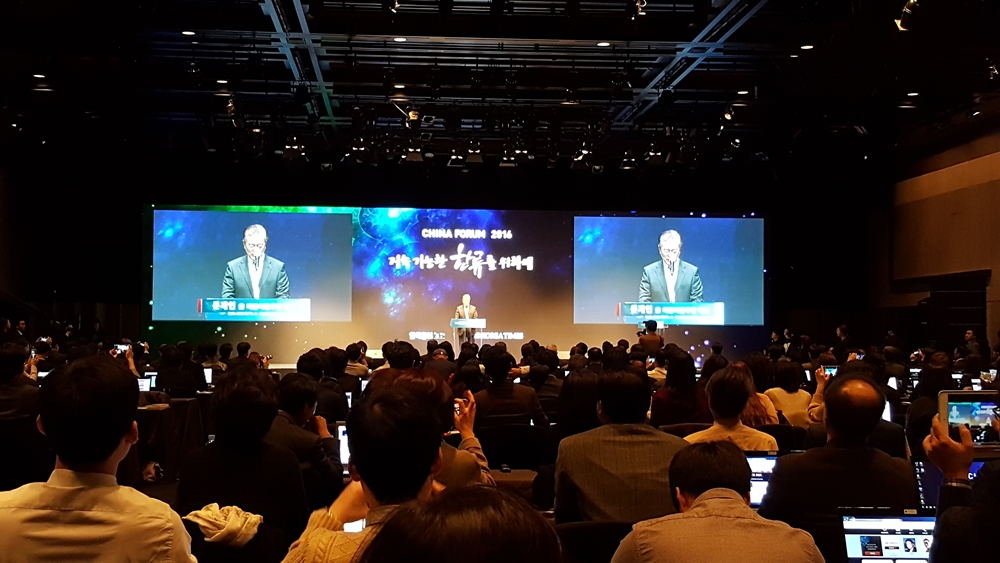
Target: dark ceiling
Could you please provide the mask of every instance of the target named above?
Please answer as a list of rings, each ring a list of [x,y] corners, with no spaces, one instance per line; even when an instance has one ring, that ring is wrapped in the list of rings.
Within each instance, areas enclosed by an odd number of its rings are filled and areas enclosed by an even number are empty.
[[[0,95],[4,141],[39,144],[89,130],[105,140],[110,154],[140,140],[157,150],[212,154],[224,158],[304,159],[316,166],[386,165],[404,161],[463,167],[482,157],[486,166],[541,166],[585,169],[687,165],[696,161],[765,160],[800,150],[829,151],[855,160],[886,152],[910,135],[990,118],[1000,87],[994,64],[1000,60],[1000,1],[922,0],[904,32],[893,22],[903,13],[901,1],[699,0],[607,0],[395,0],[127,1],[6,1],[0,9]]]

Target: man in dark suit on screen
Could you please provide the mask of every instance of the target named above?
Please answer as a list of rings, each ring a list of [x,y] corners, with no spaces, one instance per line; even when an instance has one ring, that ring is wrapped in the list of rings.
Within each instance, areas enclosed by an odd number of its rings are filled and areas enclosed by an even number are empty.
[[[680,260],[682,238],[676,230],[669,230],[660,234],[658,248],[662,260],[646,265],[640,282],[638,302],[703,302],[703,286],[696,266]]]
[[[268,237],[263,225],[255,224],[245,228],[243,243],[247,255],[228,262],[223,284],[221,298],[243,298],[264,299],[289,297],[289,283],[283,262],[265,254]]]

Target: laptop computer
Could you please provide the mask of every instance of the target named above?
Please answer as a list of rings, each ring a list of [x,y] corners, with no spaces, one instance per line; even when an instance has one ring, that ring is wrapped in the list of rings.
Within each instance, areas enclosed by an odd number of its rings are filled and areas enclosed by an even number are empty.
[[[752,473],[751,480],[750,499],[752,508],[759,508],[761,502],[767,491],[769,480],[773,471],[779,455],[777,451],[747,451],[745,454]]]
[[[150,380],[152,390],[157,388],[156,378],[157,380],[157,372],[153,371],[148,371],[143,374],[143,378],[147,378]]]
[[[151,380],[148,378],[138,378],[138,384],[140,392],[147,392],[151,391]]]
[[[937,508],[943,478],[943,474],[934,464],[924,461],[914,461],[913,463],[920,502],[922,508],[932,510]],[[970,481],[974,481],[979,471],[985,463],[984,461],[974,461],[970,469],[969,477]]]
[[[927,563],[933,539],[933,531],[936,519],[933,511],[908,509],[900,510],[842,508],[840,512],[847,555],[847,563],[865,563],[913,561]]]

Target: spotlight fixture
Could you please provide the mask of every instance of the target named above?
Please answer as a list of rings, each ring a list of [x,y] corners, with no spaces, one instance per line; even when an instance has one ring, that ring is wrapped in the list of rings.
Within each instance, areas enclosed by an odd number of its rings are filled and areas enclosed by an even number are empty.
[[[900,19],[894,20],[899,31],[909,31],[914,23],[914,19],[920,7],[917,0],[907,0],[903,8]]]
[[[733,107],[729,107],[725,112],[723,116],[726,121],[732,121],[734,117],[734,112],[732,108]]]
[[[382,0],[382,5],[383,11],[389,12],[393,14],[397,13],[400,6],[398,0]]]
[[[731,142],[731,146],[734,148],[740,148],[741,144],[741,140],[738,138],[734,138]]]
[[[424,160],[421,148],[420,140],[415,138],[411,140],[410,145],[407,149],[406,152],[400,162],[414,163],[417,162],[423,162]]]

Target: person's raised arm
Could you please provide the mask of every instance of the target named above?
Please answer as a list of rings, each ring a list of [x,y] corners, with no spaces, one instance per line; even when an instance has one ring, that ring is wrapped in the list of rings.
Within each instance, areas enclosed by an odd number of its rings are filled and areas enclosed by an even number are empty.
[[[456,411],[454,415],[454,424],[462,439],[459,450],[466,451],[474,455],[480,470],[481,482],[485,484],[495,486],[495,482],[490,471],[487,459],[478,440],[475,435],[473,430],[476,412],[476,403],[472,391],[465,390],[465,400],[456,399]]]
[[[971,486],[969,480],[969,473],[974,457],[974,446],[970,430],[964,425],[959,426],[960,442],[957,442],[950,437],[948,423],[941,420],[939,415],[934,415],[931,432],[923,441],[923,446],[929,460],[942,471],[943,479],[937,508],[939,516],[952,506],[968,506],[971,501]]]

